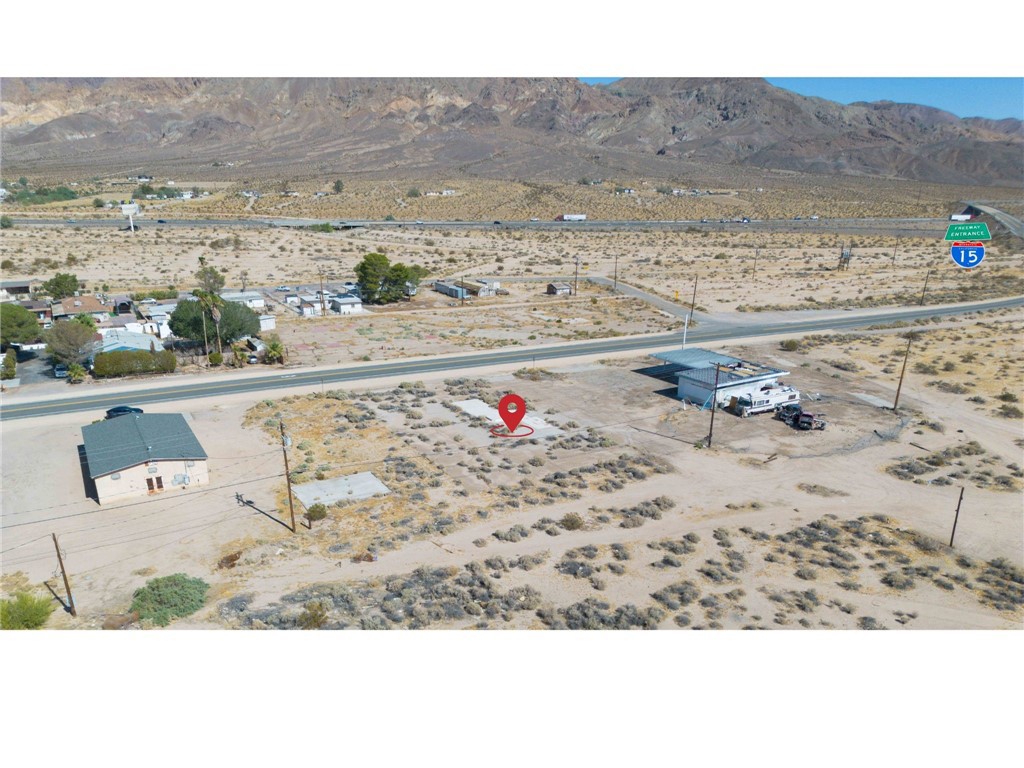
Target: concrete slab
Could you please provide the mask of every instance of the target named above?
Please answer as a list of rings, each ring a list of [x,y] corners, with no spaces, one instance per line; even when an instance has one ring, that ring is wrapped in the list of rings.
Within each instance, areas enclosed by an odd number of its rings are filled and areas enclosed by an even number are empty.
[[[478,399],[465,400],[452,403],[471,416],[487,418],[492,424],[505,426],[497,410]],[[564,431],[551,425],[538,416],[532,415],[528,409],[526,414],[519,425],[518,430],[523,431],[523,425],[528,426],[534,429],[534,434],[530,437],[545,437],[551,435],[563,435]]]
[[[390,490],[370,472],[364,472],[327,480],[293,485],[293,492],[307,509],[315,503],[322,503],[328,506],[338,501],[357,501],[377,496],[390,494]]]

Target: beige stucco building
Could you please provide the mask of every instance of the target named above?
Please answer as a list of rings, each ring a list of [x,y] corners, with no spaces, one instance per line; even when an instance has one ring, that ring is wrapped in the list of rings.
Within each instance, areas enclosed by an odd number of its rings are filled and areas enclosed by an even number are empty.
[[[89,474],[95,484],[97,499],[101,504],[143,496],[178,492],[193,486],[209,484],[207,455],[181,414],[127,414],[84,427],[82,431]]]

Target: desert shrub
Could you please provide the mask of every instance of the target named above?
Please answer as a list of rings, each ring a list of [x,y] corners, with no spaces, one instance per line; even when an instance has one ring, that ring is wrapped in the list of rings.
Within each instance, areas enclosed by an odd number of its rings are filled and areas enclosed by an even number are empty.
[[[170,576],[151,579],[146,585],[135,592],[130,610],[138,613],[141,619],[147,619],[159,626],[167,626],[172,619],[189,615],[203,606],[209,586],[199,578],[191,578],[181,572]]]
[[[13,598],[0,602],[0,629],[7,630],[38,629],[44,625],[55,608],[51,598],[45,597],[38,597],[31,594],[22,592],[17,594]]]
[[[881,579],[881,583],[894,589],[902,591],[914,587],[914,580],[908,575],[894,571],[889,571]]]
[[[315,503],[309,507],[305,514],[306,519],[311,523],[316,521],[325,519],[327,515],[327,507],[322,503]]]
[[[650,595],[657,601],[670,610],[674,610],[692,603],[700,596],[700,589],[690,581],[684,581],[668,586]]]
[[[577,513],[568,513],[560,519],[558,524],[564,529],[571,531],[582,529],[584,525],[584,519]]]
[[[223,354],[218,352],[213,352],[209,354],[208,359],[211,365],[216,366],[220,366],[223,362]]]
[[[1000,406],[996,412],[1000,416],[1006,418],[1020,418],[1024,417],[1024,411],[1019,407],[1006,403],[1005,403]]]
[[[800,346],[799,340],[793,339],[788,339],[781,342],[780,345],[781,349],[785,351],[790,351],[790,352],[798,350]]]
[[[817,573],[814,569],[807,567],[801,567],[794,572],[796,576],[804,580],[815,580],[817,577]]]
[[[327,622],[328,612],[326,604],[320,601],[311,601],[305,604],[303,611],[299,616],[297,622],[300,628],[306,630],[322,628]]]

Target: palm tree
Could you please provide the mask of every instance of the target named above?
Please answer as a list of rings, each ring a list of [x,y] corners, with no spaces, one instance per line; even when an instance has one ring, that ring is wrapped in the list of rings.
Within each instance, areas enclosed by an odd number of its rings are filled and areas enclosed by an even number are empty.
[[[203,310],[202,314],[204,331],[204,341],[206,348],[206,353],[209,354],[208,347],[208,341],[206,333],[206,312],[209,311],[214,322],[216,330],[218,347],[218,352],[222,354],[222,344],[219,329],[219,325],[221,317],[220,308],[224,306],[224,300],[214,292],[197,289],[192,292],[198,299]]]
[[[283,362],[285,353],[284,346],[280,338],[274,336],[267,339],[265,355],[265,359],[268,363]]]

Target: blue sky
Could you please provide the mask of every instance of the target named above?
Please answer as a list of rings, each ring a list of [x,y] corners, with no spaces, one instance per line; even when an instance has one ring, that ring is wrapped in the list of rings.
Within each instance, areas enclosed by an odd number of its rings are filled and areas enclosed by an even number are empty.
[[[864,78],[842,77],[806,78],[771,78],[765,78],[773,85],[807,96],[815,96],[846,104],[858,101],[877,101],[884,100],[925,105],[945,110],[961,117],[984,117],[998,119],[1009,117],[1024,119],[1024,78]],[[588,83],[611,83],[618,78],[579,78]]]

